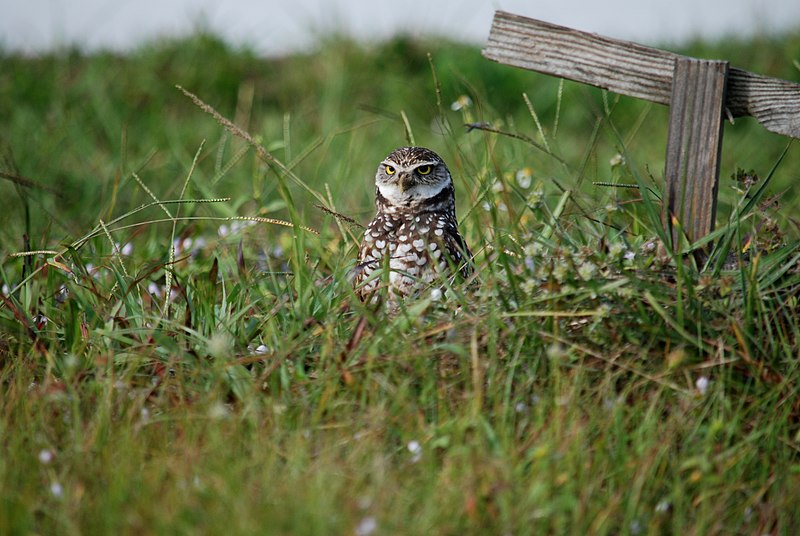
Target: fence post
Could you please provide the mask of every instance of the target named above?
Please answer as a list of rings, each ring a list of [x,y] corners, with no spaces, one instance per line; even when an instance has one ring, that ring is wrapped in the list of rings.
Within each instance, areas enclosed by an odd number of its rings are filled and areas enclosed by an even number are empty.
[[[675,59],[670,108],[670,113],[665,172],[667,203],[663,216],[666,228],[671,230],[673,249],[679,249],[682,239],[680,231],[684,233],[690,243],[708,234],[713,230],[715,219],[722,139],[723,117],[729,62],[679,57]],[[683,228],[679,229],[672,224],[677,221]]]

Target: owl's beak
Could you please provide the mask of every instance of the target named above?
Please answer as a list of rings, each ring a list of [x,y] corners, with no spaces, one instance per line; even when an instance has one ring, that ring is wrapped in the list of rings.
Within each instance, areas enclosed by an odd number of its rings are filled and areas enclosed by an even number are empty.
[[[413,186],[413,176],[409,173],[402,173],[399,178],[400,189],[404,193]]]

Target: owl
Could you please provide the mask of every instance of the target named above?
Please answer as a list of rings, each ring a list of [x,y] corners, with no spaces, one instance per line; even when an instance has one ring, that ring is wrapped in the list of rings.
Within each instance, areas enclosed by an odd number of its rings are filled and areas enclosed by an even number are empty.
[[[375,176],[377,213],[366,229],[359,251],[354,281],[355,291],[362,300],[377,300],[376,289],[388,279],[389,301],[395,301],[422,291],[437,281],[457,274],[466,279],[471,272],[471,254],[457,227],[454,185],[446,163],[434,152],[424,147],[401,147],[390,153],[379,165]],[[370,279],[371,274],[380,268],[388,268],[388,277],[377,276]]]

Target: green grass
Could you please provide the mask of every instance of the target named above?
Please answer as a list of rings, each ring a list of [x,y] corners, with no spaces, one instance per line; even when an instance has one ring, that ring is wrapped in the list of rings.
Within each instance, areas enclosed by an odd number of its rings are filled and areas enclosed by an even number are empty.
[[[667,114],[665,108],[491,63],[470,46],[398,39],[370,49],[334,38],[312,54],[266,60],[200,33],[190,39],[154,43],[125,56],[64,51],[32,59],[0,53],[0,138],[2,182],[0,345],[0,533],[5,534],[370,534],[681,534],[794,532],[800,500],[799,242],[796,183],[800,151],[748,119],[726,126],[718,227],[706,266],[660,253],[657,244]],[[460,226],[476,257],[477,284],[453,288],[449,301],[417,300],[392,316],[358,302],[348,280],[361,230],[332,211],[366,224],[373,212],[373,169],[390,150],[412,141],[439,151],[456,177]],[[737,67],[797,81],[800,43],[796,35],[750,42],[697,43],[681,52],[732,59]],[[245,141],[174,86],[180,85],[247,132]],[[731,179],[739,167],[761,178],[751,186]],[[513,136],[462,127],[480,121]],[[469,106],[451,109],[465,95]]]

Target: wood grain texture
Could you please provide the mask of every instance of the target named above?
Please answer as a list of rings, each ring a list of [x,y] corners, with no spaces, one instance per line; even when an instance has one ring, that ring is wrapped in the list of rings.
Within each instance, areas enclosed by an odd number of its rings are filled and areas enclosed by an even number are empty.
[[[496,11],[487,45],[482,54],[487,58],[502,63],[597,86],[614,92],[669,105],[672,91],[673,70],[676,59],[685,57],[671,52],[588,33],[501,11]],[[767,130],[800,139],[800,84],[759,75],[735,68],[730,68],[726,101],[726,113],[733,117],[754,116]]]
[[[665,218],[668,228],[672,227],[672,216],[676,216],[690,243],[710,233],[714,228],[719,174],[719,164],[722,141],[722,113],[729,67],[727,62],[694,59],[680,57],[675,60],[674,74],[671,95],[670,116],[665,175],[668,213]],[[672,228],[673,246],[680,245],[678,229]]]

